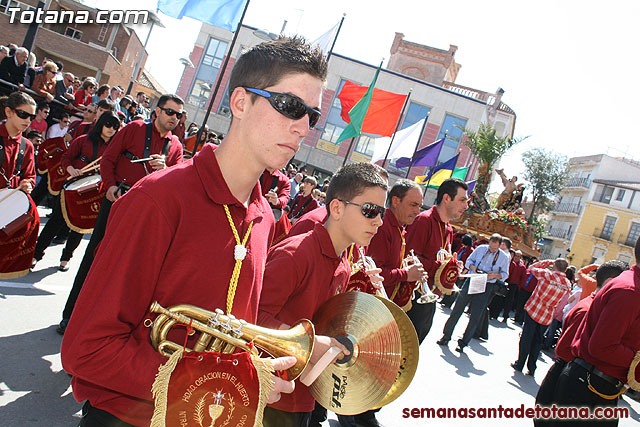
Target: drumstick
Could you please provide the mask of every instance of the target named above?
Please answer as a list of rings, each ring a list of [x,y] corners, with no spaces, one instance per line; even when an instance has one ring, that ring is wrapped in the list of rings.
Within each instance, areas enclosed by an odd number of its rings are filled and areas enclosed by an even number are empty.
[[[5,196],[1,199],[0,198],[0,203],[6,199],[12,196],[15,192],[21,190],[18,188],[14,188]]]
[[[94,165],[101,160],[102,156],[98,157],[98,158],[86,165],[81,169],[80,168],[80,173],[84,173],[85,171],[90,169],[90,167]]]
[[[152,157],[146,157],[148,158],[144,158],[132,160],[129,162],[134,163],[140,163],[150,161],[156,159]]]

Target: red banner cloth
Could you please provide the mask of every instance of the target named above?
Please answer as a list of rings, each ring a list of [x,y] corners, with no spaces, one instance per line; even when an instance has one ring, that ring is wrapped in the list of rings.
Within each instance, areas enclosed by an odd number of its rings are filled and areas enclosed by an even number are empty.
[[[30,209],[29,207],[29,213],[33,218],[15,231],[11,231],[8,235],[4,233],[0,233],[0,277],[5,279],[21,277],[27,274],[31,266],[39,231],[40,219],[35,205],[29,196]]]

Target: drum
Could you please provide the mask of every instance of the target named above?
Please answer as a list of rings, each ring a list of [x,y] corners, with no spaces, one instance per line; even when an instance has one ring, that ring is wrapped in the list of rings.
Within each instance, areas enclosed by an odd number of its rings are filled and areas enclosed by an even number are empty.
[[[0,189],[0,279],[15,278],[23,276],[27,274],[32,261],[38,234],[40,221],[35,204],[24,192],[14,189]]]
[[[9,238],[28,223],[34,218],[30,211],[31,206],[29,198],[25,193],[19,190],[5,188],[0,190],[0,231],[5,238]]]
[[[51,138],[46,140],[39,146],[37,156],[37,162],[38,172],[41,174],[47,173],[51,164],[59,164],[61,158],[68,146],[63,137],[56,138]]]
[[[106,192],[103,188],[101,177],[98,173],[93,175],[83,176],[75,178],[65,184],[62,190],[60,199],[63,216],[69,228],[79,233],[83,234],[92,232],[100,207],[101,202]]]

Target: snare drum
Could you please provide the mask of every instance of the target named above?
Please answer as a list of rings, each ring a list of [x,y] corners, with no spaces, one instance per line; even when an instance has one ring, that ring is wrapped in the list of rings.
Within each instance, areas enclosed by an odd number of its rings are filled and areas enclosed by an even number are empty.
[[[70,229],[83,234],[92,232],[100,208],[101,202],[104,197],[106,191],[103,187],[101,178],[99,174],[88,175],[75,178],[64,185],[62,190],[60,199],[63,216]]]
[[[0,222],[0,231],[6,238],[10,237],[35,218],[30,212],[31,204],[28,196],[20,190],[16,191],[13,189],[5,188],[0,190]]]
[[[99,189],[101,185],[102,180],[100,174],[93,174],[95,175],[84,176],[75,178],[64,185],[63,188],[67,191],[75,191],[82,194],[88,191]]]

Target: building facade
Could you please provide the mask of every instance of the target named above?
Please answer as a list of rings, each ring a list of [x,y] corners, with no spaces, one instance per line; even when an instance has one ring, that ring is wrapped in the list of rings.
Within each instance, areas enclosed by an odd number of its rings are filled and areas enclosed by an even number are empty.
[[[376,88],[400,94],[411,94],[403,115],[399,121],[400,130],[428,117],[425,129],[417,148],[421,148],[441,138],[445,138],[445,143],[439,157],[440,163],[460,153],[456,167],[469,166],[467,180],[474,179],[479,165],[462,141],[464,127],[475,131],[482,122],[492,121],[500,136],[513,136],[516,115],[501,99],[503,92],[490,93],[455,84],[460,65],[455,62],[456,47],[452,46],[446,51],[406,41],[399,32],[392,42],[390,59],[386,68],[382,68],[377,79]],[[347,124],[340,116],[341,107],[338,95],[346,81],[369,87],[378,66],[332,52],[330,59],[327,80],[321,106],[322,117],[316,128],[309,132],[294,159],[294,163],[306,165],[308,172],[322,179],[335,171],[345,162],[367,162],[371,160],[377,135],[362,135],[354,140],[336,141]],[[220,72],[233,34],[204,23],[190,56],[195,68],[185,67],[177,92],[185,99],[190,122],[202,123]],[[255,28],[243,25],[223,76],[207,124],[214,131],[225,134],[230,123],[230,115],[227,90],[230,71],[241,50],[263,42]],[[385,165],[391,174],[391,181],[407,176],[411,178],[425,173],[426,167],[398,168],[393,160]]]
[[[635,194],[640,191],[640,163],[629,159],[617,158],[602,154],[600,155],[577,157],[569,160],[570,176],[565,187],[558,196],[551,212],[541,253],[544,258],[566,257],[574,264],[579,267],[595,262],[600,263],[614,259],[628,261],[633,260],[633,247],[640,233],[640,194]]]

